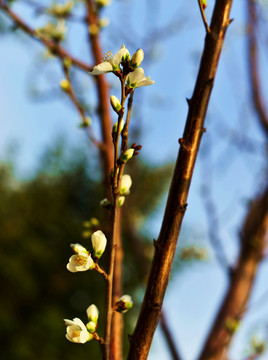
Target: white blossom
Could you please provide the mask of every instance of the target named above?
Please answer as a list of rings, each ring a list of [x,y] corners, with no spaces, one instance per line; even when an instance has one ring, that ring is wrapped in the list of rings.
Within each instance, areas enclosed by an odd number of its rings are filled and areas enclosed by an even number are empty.
[[[132,184],[132,180],[130,175],[126,174],[122,176],[120,188],[120,194],[123,195],[128,195],[130,192],[130,188]]]
[[[67,325],[66,332],[66,337],[70,342],[83,344],[93,338],[93,335],[88,332],[86,327],[82,321],[78,318],[74,318],[73,320],[64,319],[65,323],[66,327]]]
[[[95,257],[100,258],[105,250],[107,242],[107,240],[104,234],[100,229],[92,234],[91,239],[94,255]]]
[[[67,265],[67,269],[71,272],[78,272],[85,271],[91,269],[95,266],[95,262],[94,264],[93,260],[89,254],[84,252],[79,252],[76,254],[71,256]]]
[[[152,81],[150,77],[149,76],[145,77],[144,71],[143,68],[139,67],[134,71],[128,74],[126,79],[128,88],[134,88],[151,85],[155,83],[155,81]]]
[[[120,49],[115,55],[114,58],[111,53],[112,52],[108,52],[105,57],[103,61],[99,64],[93,67],[93,70],[89,73],[92,75],[98,75],[103,74],[114,71],[119,70],[119,66],[122,59],[129,59],[130,55],[128,49],[126,49],[124,44],[123,44]]]

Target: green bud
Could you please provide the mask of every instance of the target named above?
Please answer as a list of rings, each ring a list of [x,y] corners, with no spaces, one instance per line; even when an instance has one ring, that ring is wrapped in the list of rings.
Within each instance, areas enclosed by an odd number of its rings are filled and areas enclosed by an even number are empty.
[[[97,325],[95,322],[91,321],[89,321],[86,325],[86,327],[90,333],[94,333],[96,331]]]
[[[131,149],[127,149],[122,155],[121,153],[120,160],[123,161],[125,163],[132,158],[134,153],[134,149],[130,148]]]
[[[104,199],[100,201],[100,206],[102,207],[106,207],[110,205],[110,201],[106,198],[104,198]]]
[[[118,122],[116,122],[113,127],[113,133],[117,133],[118,126]],[[120,124],[120,132],[118,133],[121,133],[124,127],[124,121],[122,120]]]
[[[122,107],[120,102],[118,98],[116,96],[112,95],[111,94],[110,101],[111,105],[113,109],[115,112],[119,112],[120,111]]]
[[[125,196],[120,196],[118,200],[118,205],[119,207],[123,206],[123,205],[125,201]]]

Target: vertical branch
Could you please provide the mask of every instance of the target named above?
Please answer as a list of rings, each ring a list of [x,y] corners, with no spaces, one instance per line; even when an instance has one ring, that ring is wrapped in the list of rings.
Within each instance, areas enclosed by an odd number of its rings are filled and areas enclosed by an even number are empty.
[[[111,220],[112,228],[110,236],[110,267],[107,291],[106,329],[105,331],[106,335],[105,352],[104,357],[108,360],[110,355],[112,360],[122,360],[122,338],[123,320],[121,314],[115,314],[112,319],[113,287],[115,296],[122,296],[122,262],[123,256],[121,240],[121,222],[120,209],[114,208]],[[107,197],[111,198],[110,187],[110,175],[111,171],[114,166],[114,153],[111,133],[112,127],[109,98],[109,87],[106,81],[105,75],[100,75],[94,78],[97,87],[99,103],[98,108],[101,121],[102,135],[104,146],[102,153],[103,165],[103,170],[105,177],[105,182],[107,193]],[[96,64],[100,63],[103,57],[103,53],[98,32],[89,32],[89,41],[91,46],[91,50]],[[98,13],[93,0],[86,0],[87,18],[86,16],[88,29],[94,25],[98,29],[99,18]],[[118,203],[118,198],[114,198],[114,205]],[[115,245],[117,250],[115,253]],[[116,244],[114,243],[116,238]]]
[[[245,312],[254,282],[259,264],[263,258],[267,242],[268,228],[268,186],[262,196],[253,202],[246,218],[240,235],[241,245],[241,250],[238,262],[232,276],[228,291],[208,337],[199,360],[221,360],[226,352]]]
[[[248,51],[249,67],[250,81],[253,103],[261,125],[267,137],[268,135],[268,115],[265,109],[261,93],[260,84],[260,80],[258,70],[258,60],[257,37],[257,30],[258,22],[256,10],[256,0],[247,0],[248,22]]]
[[[189,100],[189,109],[184,132],[183,138],[179,141],[181,145],[175,167],[172,181],[166,206],[164,217],[158,239],[155,243],[155,251],[150,274],[142,306],[134,332],[130,339],[130,348],[128,356],[128,360],[143,360],[147,359],[154,333],[158,323],[164,297],[168,283],[182,221],[187,205],[187,199],[195,163],[204,129],[204,121],[211,93],[225,35],[227,28],[230,23],[229,15],[231,10],[232,0],[217,0],[214,9],[210,29],[211,30],[206,36],[205,45],[201,61],[198,75],[192,99]]]
[[[102,153],[103,165],[103,171],[105,175],[105,183],[107,187],[109,187],[110,179],[110,172],[113,167],[113,148],[111,134],[112,124],[110,108],[109,97],[109,84],[107,83],[105,75],[100,75],[93,78],[96,82],[98,97],[98,110],[101,122],[102,137],[104,146],[104,149]],[[89,32],[89,39],[94,60],[95,64],[98,64],[102,61],[103,53],[100,41],[99,33]],[[97,11],[92,0],[86,0],[87,16],[87,25],[89,28],[95,25],[98,29],[98,22],[99,20]]]

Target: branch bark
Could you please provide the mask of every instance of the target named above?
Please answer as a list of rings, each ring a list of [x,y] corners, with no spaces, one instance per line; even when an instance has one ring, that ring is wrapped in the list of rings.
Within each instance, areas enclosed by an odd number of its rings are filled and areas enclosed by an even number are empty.
[[[248,52],[249,66],[250,82],[253,101],[254,106],[259,119],[260,124],[267,137],[268,135],[268,115],[266,111],[261,92],[260,83],[260,79],[258,71],[258,60],[257,37],[257,31],[258,21],[256,9],[256,0],[247,0],[248,22]]]
[[[240,235],[241,247],[240,255],[230,283],[229,288],[214,324],[211,330],[199,360],[221,360],[225,358],[225,354],[230,344],[236,329],[247,308],[247,304],[249,299],[256,275],[258,267],[264,255],[264,251],[266,247],[268,231],[268,185],[262,196],[256,199],[252,204],[246,218]]]
[[[105,178],[105,182],[107,193],[107,198],[111,197],[110,190],[110,177],[111,171],[114,166],[114,153],[112,139],[112,124],[110,108],[109,93],[109,86],[104,75],[95,76],[94,78],[96,82],[99,103],[98,106],[99,115],[101,120],[102,138],[104,145],[102,149],[103,171]],[[120,298],[122,294],[122,268],[123,254],[121,236],[121,210],[117,209],[117,222],[113,236],[116,240],[116,250],[114,256],[114,263],[112,285],[112,303],[116,299]],[[121,315],[114,312],[112,316],[110,349],[106,349],[104,356],[107,356],[107,350],[111,360],[122,360],[122,346],[123,320]],[[100,40],[99,33],[89,33],[89,41],[91,46],[91,50],[96,64],[100,63],[103,57],[103,53]],[[86,6],[87,12],[86,19],[88,27],[96,26],[98,27],[99,22],[98,13],[96,9],[95,4],[92,0],[86,0]],[[111,243],[109,251],[110,252],[109,259],[113,249],[113,245]],[[112,237],[110,233],[110,235],[110,240]]]
[[[214,9],[210,28],[211,30],[206,36],[205,45],[201,61],[198,75],[193,95],[189,102],[189,109],[184,132],[183,138],[179,141],[181,145],[178,156],[169,193],[162,225],[158,239],[155,243],[155,251],[150,274],[142,306],[136,326],[133,334],[130,338],[130,348],[128,356],[128,360],[147,359],[154,333],[158,323],[165,293],[168,283],[182,221],[187,205],[187,199],[195,163],[204,129],[204,121],[212,89],[220,55],[225,35],[227,28],[230,23],[229,15],[231,10],[232,0],[217,0]]]

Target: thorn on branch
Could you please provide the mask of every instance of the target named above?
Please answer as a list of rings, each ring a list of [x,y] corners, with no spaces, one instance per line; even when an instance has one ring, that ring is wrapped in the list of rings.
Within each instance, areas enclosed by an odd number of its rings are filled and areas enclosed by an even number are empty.
[[[185,142],[183,138],[179,138],[179,140],[178,141],[182,148],[188,151],[191,151],[191,147],[187,146],[185,143]]]
[[[153,239],[153,243],[156,250],[159,250],[160,246],[159,242],[157,241],[159,240]]]
[[[179,206],[179,211],[184,212],[186,211],[188,204],[186,203],[184,204]]]
[[[186,99],[188,106],[190,106],[192,102],[192,99],[186,98]]]

